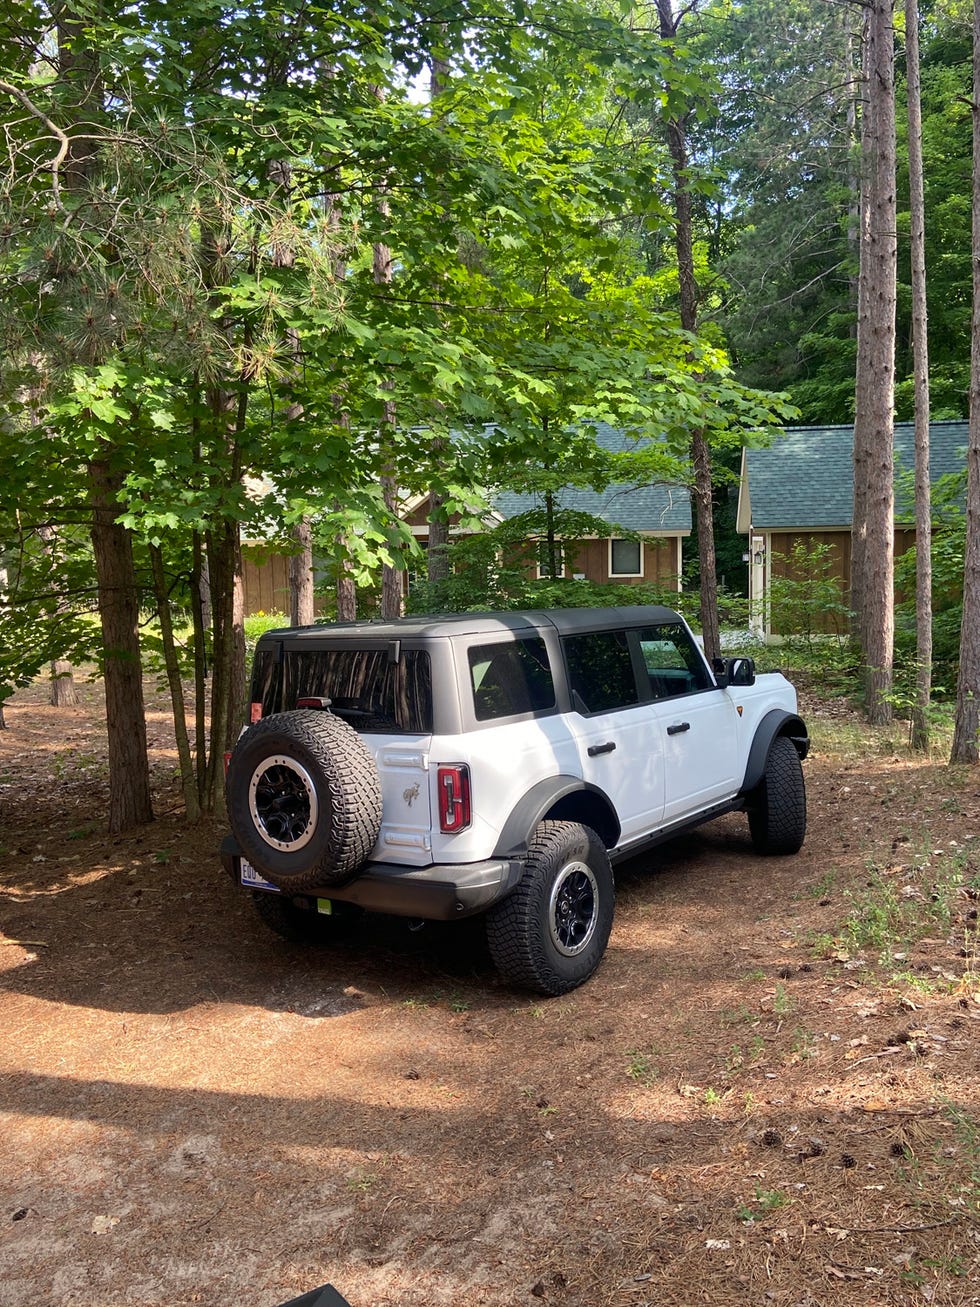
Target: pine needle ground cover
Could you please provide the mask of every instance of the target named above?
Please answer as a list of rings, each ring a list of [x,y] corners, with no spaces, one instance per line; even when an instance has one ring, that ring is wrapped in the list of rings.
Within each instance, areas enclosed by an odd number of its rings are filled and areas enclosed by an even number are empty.
[[[93,684],[76,711],[47,708],[42,685],[13,698],[0,744],[0,1307],[36,1302],[134,1307],[239,1301],[269,1307],[331,1282],[355,1307],[552,1303],[580,1307],[974,1303],[980,1257],[980,970],[978,959],[980,777],[908,754],[900,734],[870,733],[844,706],[809,695],[802,706],[815,741],[807,771],[810,829],[802,854],[782,860],[754,856],[743,817],[731,816],[618,869],[618,912],[608,955],[592,982],[560,1000],[535,1000],[496,984],[476,923],[415,932],[373,918],[319,947],[285,944],[270,933],[216,865],[217,827],[182,825],[165,706],[147,685],[158,821],[130,838],[104,835],[105,767],[100,686]]]

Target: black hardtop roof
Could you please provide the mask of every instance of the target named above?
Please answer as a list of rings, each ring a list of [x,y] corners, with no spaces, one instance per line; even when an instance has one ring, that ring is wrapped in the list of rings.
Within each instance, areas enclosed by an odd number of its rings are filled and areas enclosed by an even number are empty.
[[[524,632],[552,628],[564,635],[678,621],[680,616],[673,610],[661,605],[636,605],[608,608],[563,608],[519,611],[473,612],[410,616],[398,619],[344,623],[328,623],[296,628],[279,628],[265,632],[258,644],[285,643],[295,647],[330,640],[383,642],[391,640],[419,639],[468,635],[492,635],[507,631]]]

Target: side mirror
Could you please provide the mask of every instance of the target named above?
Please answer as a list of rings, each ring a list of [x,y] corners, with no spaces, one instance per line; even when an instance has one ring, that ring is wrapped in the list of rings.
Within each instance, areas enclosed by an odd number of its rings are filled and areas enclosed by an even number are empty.
[[[755,663],[750,657],[736,657],[728,659],[716,658],[712,660],[712,665],[715,675],[716,682],[719,687],[747,687],[753,685],[755,681]]]

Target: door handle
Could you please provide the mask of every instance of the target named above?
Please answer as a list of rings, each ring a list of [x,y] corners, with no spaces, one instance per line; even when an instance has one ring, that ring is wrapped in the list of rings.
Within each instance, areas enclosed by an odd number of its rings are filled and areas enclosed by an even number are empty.
[[[610,741],[600,745],[589,746],[587,752],[589,757],[593,757],[612,752],[616,749],[616,742]]]
[[[667,734],[671,736],[686,732],[690,729],[690,722],[682,722],[668,726],[667,730]]]

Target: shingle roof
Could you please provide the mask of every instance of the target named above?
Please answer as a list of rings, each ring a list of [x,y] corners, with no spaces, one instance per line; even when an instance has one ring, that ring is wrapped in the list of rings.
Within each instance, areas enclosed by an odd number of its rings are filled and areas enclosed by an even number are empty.
[[[850,527],[853,505],[852,425],[790,428],[775,437],[770,447],[745,449],[739,499],[738,529],[747,532],[749,524],[758,529]],[[930,471],[932,480],[964,468],[969,426],[965,420],[932,422],[930,428]],[[910,423],[895,423],[894,434],[896,477],[914,469],[914,426]],[[910,519],[912,514],[898,508],[901,519]]]
[[[687,485],[658,484],[643,486],[612,484],[602,492],[566,486],[556,497],[558,506],[563,509],[587,513],[632,531],[643,532],[690,532],[692,525],[690,495]],[[540,500],[532,495],[504,491],[493,497],[493,507],[505,520],[540,506]],[[648,442],[637,441],[607,424],[597,424],[596,441],[604,449],[614,452],[628,452]]]

